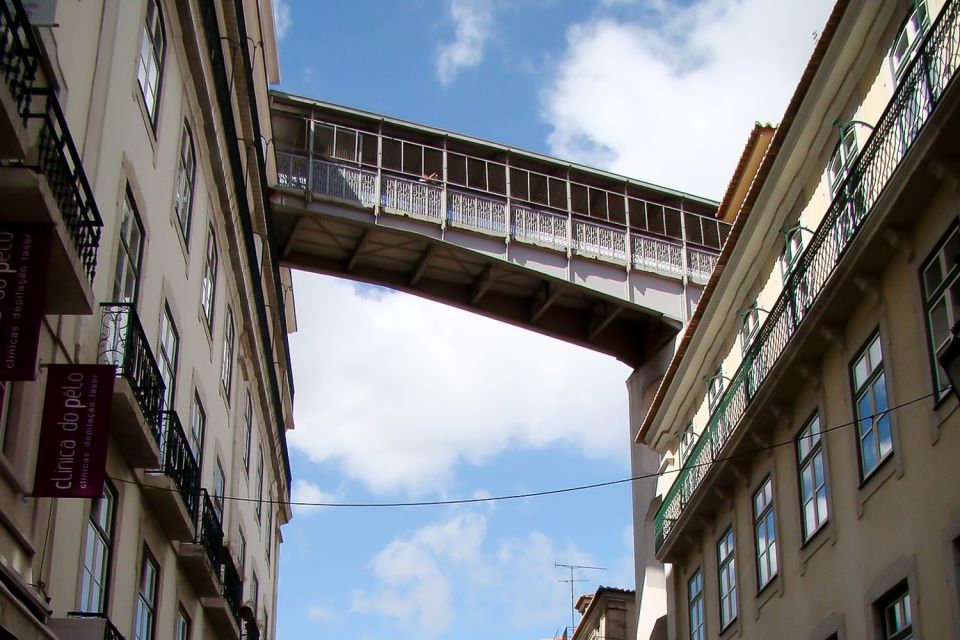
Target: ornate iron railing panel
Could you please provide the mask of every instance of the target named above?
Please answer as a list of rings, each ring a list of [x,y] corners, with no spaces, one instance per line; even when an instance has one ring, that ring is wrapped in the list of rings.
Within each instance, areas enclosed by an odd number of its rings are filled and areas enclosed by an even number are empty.
[[[118,377],[127,379],[144,417],[148,422],[158,447],[164,447],[161,435],[161,413],[165,387],[160,371],[132,303],[103,303],[101,307],[101,328],[98,349],[98,358],[101,363],[115,365]]]
[[[242,624],[240,616],[240,608],[242,601],[242,597],[243,587],[241,578],[232,557],[229,553],[223,553],[223,558],[221,574],[222,586],[222,594],[227,603],[239,627]]]
[[[32,95],[31,91],[37,78],[39,60],[31,31],[31,26],[20,0],[0,0],[0,74],[3,78],[12,97],[17,105],[18,112],[23,113],[29,110],[30,102]]]
[[[442,205],[443,189],[428,183],[397,178],[383,175],[381,189],[381,205],[396,212],[439,223],[443,222],[444,216]]]
[[[503,237],[507,236],[506,205],[502,202],[448,190],[447,198],[448,220],[454,226],[470,229]]]
[[[179,417],[175,411],[164,411],[162,415],[163,437],[162,457],[164,474],[171,478],[176,486],[192,521],[196,522],[198,514],[198,506],[200,487],[200,469],[195,456],[191,449]]]
[[[687,249],[687,271],[690,278],[696,282],[703,284],[706,283],[716,266],[718,258],[717,254],[712,253],[689,247]]]
[[[694,496],[709,468],[720,457],[751,401],[780,357],[811,307],[832,277],[836,268],[869,217],[875,204],[936,107],[945,90],[954,79],[960,62],[960,0],[949,0],[925,37],[879,121],[848,173],[811,241],[788,276],[784,288],[747,351],[694,448],[664,499],[655,519],[657,548],[661,546],[686,506]]]
[[[220,517],[214,506],[212,499],[206,489],[201,489],[199,496],[199,515],[196,542],[202,546],[212,566],[219,576],[222,558],[227,554],[222,554],[223,538],[223,532]]]
[[[282,187],[305,190],[309,189],[308,172],[308,158],[282,152],[277,152],[276,154],[278,181],[278,185]]]
[[[512,225],[512,238],[519,241],[555,249],[566,250],[569,246],[568,221],[567,216],[541,211],[515,205],[511,207]]]
[[[312,166],[312,188],[313,192],[351,202],[356,202],[367,207],[372,207],[376,201],[376,174],[368,171],[363,171],[359,169],[315,160]]]
[[[612,228],[581,220],[575,220],[573,230],[574,251],[579,255],[587,256],[623,264],[627,264],[626,241],[626,231]]]
[[[102,640],[126,640],[122,634],[112,622],[106,614],[97,612],[91,612],[73,611],[66,614],[71,618],[92,618],[102,620],[104,624],[104,632]]]
[[[681,277],[683,273],[683,250],[682,245],[662,239],[632,234],[631,239],[632,244],[631,249],[633,268],[640,270],[652,271],[675,277]]]

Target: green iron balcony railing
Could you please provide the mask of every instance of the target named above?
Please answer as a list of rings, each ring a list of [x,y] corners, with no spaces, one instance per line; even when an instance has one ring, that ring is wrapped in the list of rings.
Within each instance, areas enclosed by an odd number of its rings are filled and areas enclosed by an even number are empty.
[[[144,418],[148,423],[158,447],[164,449],[161,425],[161,413],[165,388],[161,373],[135,309],[131,303],[103,303],[101,307],[101,328],[98,355],[100,362],[114,365],[117,370],[117,376],[125,378],[129,383]]]
[[[0,74],[17,105],[18,112],[25,124],[32,119],[42,120],[38,148],[38,163],[40,171],[45,175],[88,281],[92,285],[95,276],[97,255],[103,223],[82,165],[80,157],[55,92],[42,84],[39,74],[40,50],[21,0],[0,0]]]
[[[895,92],[862,150],[851,165],[848,173],[811,241],[787,279],[786,283],[711,416],[707,425],[666,495],[655,517],[656,543],[658,550],[671,532],[714,462],[725,454],[725,448],[751,402],[836,269],[872,212],[875,204],[939,103],[960,66],[960,0],[949,0],[924,38]]]
[[[190,447],[178,415],[175,411],[163,411],[162,416],[163,444],[161,448],[164,474],[171,478],[176,486],[193,523],[197,521],[200,484],[200,469],[196,459]]]

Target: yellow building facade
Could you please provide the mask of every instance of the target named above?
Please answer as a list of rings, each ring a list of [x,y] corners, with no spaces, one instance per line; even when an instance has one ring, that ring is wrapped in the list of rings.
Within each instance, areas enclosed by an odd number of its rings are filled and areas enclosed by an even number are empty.
[[[720,210],[732,206],[735,222],[717,267],[662,379],[636,380],[633,400],[636,447],[650,446],[661,455],[656,477],[655,497],[637,516],[638,556],[640,618],[666,615],[666,637],[699,640],[707,638],[886,639],[960,637],[960,416],[957,399],[936,359],[960,312],[960,196],[956,158],[960,94],[960,2],[932,0],[885,2],[842,0],[834,8],[788,108],[758,164],[743,163]]]

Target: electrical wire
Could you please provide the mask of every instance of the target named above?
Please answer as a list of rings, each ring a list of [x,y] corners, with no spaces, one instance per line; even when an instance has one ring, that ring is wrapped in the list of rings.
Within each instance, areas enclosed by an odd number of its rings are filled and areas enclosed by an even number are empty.
[[[788,440],[758,447],[751,450],[681,467],[613,480],[561,488],[522,493],[483,497],[439,500],[400,502],[316,502],[264,499],[253,497],[231,496],[218,496],[219,500],[239,502],[250,502],[301,507],[354,508],[389,508],[445,506],[497,502],[572,493],[617,485],[679,473],[683,471],[713,464],[752,456],[796,443],[796,437]],[[842,424],[819,429],[821,434],[851,427],[864,420],[880,418],[890,413],[934,396],[936,393],[930,393],[890,407],[883,411]],[[111,481],[144,487],[141,482],[108,476]],[[150,486],[151,490],[165,490],[173,492],[180,492],[175,488],[162,488]]]

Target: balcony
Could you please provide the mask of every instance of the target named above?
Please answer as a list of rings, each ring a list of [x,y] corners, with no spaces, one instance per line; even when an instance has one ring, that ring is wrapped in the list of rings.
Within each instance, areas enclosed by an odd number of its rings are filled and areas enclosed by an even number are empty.
[[[195,537],[191,542],[177,542],[178,554],[186,573],[194,586],[195,591],[200,598],[220,595],[222,591],[221,564],[225,555],[222,551],[223,535],[221,520],[206,489],[201,489],[199,496],[199,509]]]
[[[162,467],[155,470],[138,470],[138,477],[147,497],[168,535],[173,541],[192,542],[196,536],[195,525],[197,521],[200,485],[200,468],[191,449],[177,413],[165,410],[162,414]]]
[[[233,640],[239,640],[243,624],[240,613],[243,588],[241,578],[230,553],[223,548],[222,557],[222,589],[219,596],[202,598],[201,602],[211,621],[221,637]]]
[[[95,306],[92,288],[101,233],[102,222],[67,123],[55,93],[43,78],[40,51],[20,0],[0,0],[0,119],[0,158],[11,161],[0,170],[0,222],[52,223],[55,230],[50,256],[45,312],[51,314],[91,314]]]
[[[922,158],[950,157],[955,151],[953,144],[960,130],[960,120],[957,116],[958,91],[951,87],[960,63],[960,0],[949,0],[928,32],[868,141],[856,159],[822,221],[710,417],[706,427],[667,494],[655,517],[657,556],[669,562],[678,534],[692,518],[692,512],[724,500],[721,494],[705,491],[703,485],[712,485],[735,456],[757,449],[757,443],[745,444],[745,426],[757,413],[753,406],[775,402],[789,403],[797,376],[784,375],[790,364],[799,364],[800,353],[807,362],[814,362],[828,347],[830,339],[814,329],[842,325],[862,297],[863,278],[858,286],[855,275],[880,272],[891,249],[886,238],[898,236],[897,226],[909,227],[911,218],[937,190],[931,172],[916,171]],[[761,420],[752,432],[763,440]]]
[[[131,303],[106,303],[101,306],[101,327],[98,357],[101,363],[114,365],[117,371],[112,408],[112,434],[120,445],[123,453],[132,467],[155,469],[161,466],[161,446],[163,442],[161,430],[161,411],[164,389],[160,371],[134,307]]]
[[[50,629],[61,638],[73,640],[126,640],[110,620],[104,614],[71,612],[66,618],[52,618],[49,622]]]

